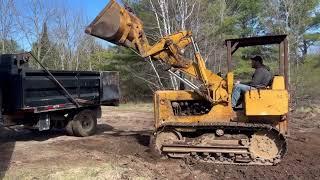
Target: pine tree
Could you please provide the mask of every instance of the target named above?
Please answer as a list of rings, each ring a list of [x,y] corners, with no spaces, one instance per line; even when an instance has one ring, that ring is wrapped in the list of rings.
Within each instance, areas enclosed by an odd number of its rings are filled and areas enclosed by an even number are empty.
[[[43,63],[43,65],[49,69],[56,69],[54,61],[55,62],[57,58],[57,52],[55,49],[54,45],[49,39],[47,23],[45,22],[44,21],[40,38],[37,42],[33,43],[32,50],[33,53],[35,54],[39,61]],[[35,66],[39,68],[40,67],[38,64]]]
[[[40,40],[41,48],[40,55],[40,59],[43,60],[43,59],[46,55],[46,53],[47,55],[49,50],[50,52],[50,43],[48,35],[47,25],[46,22],[43,25],[43,27]]]
[[[11,39],[9,40],[3,39],[5,40],[1,39],[0,38],[0,43],[2,47],[1,48],[0,54],[13,53],[18,53],[22,51],[18,44],[15,40]]]

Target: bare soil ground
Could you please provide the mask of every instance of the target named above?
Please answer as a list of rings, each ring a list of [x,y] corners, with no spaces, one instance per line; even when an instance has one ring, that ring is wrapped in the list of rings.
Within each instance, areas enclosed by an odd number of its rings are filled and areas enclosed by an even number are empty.
[[[289,152],[283,161],[278,166],[250,166],[218,165],[207,163],[187,163],[182,160],[170,159],[160,159],[152,155],[148,146],[149,138],[153,128],[153,116],[151,104],[143,104],[139,105],[129,105],[117,107],[103,107],[103,116],[99,121],[98,131],[97,135],[85,138],[66,136],[64,131],[53,131],[35,134],[24,129],[0,129],[0,178],[9,179],[320,179],[320,110],[319,106],[298,109],[293,113],[290,125]]]

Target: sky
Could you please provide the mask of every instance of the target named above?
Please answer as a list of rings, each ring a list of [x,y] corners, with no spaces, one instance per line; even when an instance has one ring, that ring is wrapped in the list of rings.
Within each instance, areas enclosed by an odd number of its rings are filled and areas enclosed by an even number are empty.
[[[86,20],[87,20],[89,24],[99,13],[109,2],[109,0],[53,0],[44,0],[42,1],[47,1],[46,3],[50,8],[50,6],[54,7],[59,6],[69,7],[67,8],[71,10],[69,11],[75,10],[79,12],[83,12]],[[25,34],[20,34],[18,39],[16,39],[21,48],[27,51],[30,51],[32,47],[31,48],[32,44],[25,38]],[[28,10],[26,11],[25,11],[27,4],[25,3],[29,3],[32,1],[16,0],[15,4],[17,8],[20,12],[24,12],[24,14],[29,14]],[[97,40],[101,45],[106,46],[106,47],[111,45],[111,44],[105,41],[101,40],[97,38]],[[49,28],[50,28],[50,24],[47,24]],[[32,41],[35,41],[34,37]],[[85,29],[85,27],[82,28]]]
[[[109,0],[67,0],[68,2],[68,6],[77,8],[82,10],[86,15],[90,23],[93,20],[109,2]],[[113,44],[97,38],[98,43],[105,47],[112,46],[113,46]]]
[[[78,8],[84,11],[87,16],[90,20],[90,21],[94,19],[103,8],[108,4],[109,0],[66,0],[67,3],[69,7],[73,7]]]

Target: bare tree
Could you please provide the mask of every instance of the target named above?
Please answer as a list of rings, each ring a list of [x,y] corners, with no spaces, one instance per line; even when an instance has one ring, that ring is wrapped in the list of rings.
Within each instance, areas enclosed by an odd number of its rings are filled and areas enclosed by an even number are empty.
[[[194,8],[197,2],[197,1],[191,2],[187,0],[179,0],[181,1],[176,1],[178,9],[179,15],[178,19],[179,19],[181,29],[184,30],[186,29],[186,21],[190,18],[193,13]]]
[[[48,57],[52,49],[52,44],[47,44],[50,46],[44,49],[43,44],[41,40],[44,24],[48,24],[49,28],[47,29],[52,29],[52,26],[54,26],[54,20],[57,9],[58,8],[53,6],[50,3],[39,0],[30,0],[24,2],[25,8],[23,12],[22,12],[17,9],[16,8],[14,13],[17,18],[16,22],[17,22],[19,32],[21,33],[23,37],[27,42],[29,47],[33,49],[36,57],[43,63]],[[24,13],[24,11],[28,11],[30,13]],[[37,68],[40,68],[39,64]]]
[[[149,0],[150,6],[153,13],[155,17],[155,19],[157,23],[157,27],[159,31],[159,36],[162,37],[170,34],[174,32],[175,31],[182,30],[186,30],[186,25],[188,20],[191,16],[193,12],[197,2],[196,0],[180,0],[176,1],[170,0]],[[178,89],[178,83],[177,79],[170,74],[170,78],[173,89]],[[158,74],[157,71],[156,74]]]
[[[58,13],[59,14],[59,18],[57,20],[57,25],[54,35],[56,39],[55,40],[57,44],[57,47],[59,51],[60,69],[64,70],[67,62],[70,61],[71,56],[70,58],[69,48],[71,43],[70,41],[70,37],[71,33],[70,32],[70,28],[72,28],[71,23],[69,17],[69,10],[68,12],[66,8],[61,8]]]
[[[0,20],[0,31],[1,53],[7,53],[6,50],[6,41],[13,37],[11,36],[14,28],[14,15],[13,17],[14,4],[13,0],[0,0],[0,13],[1,11]]]

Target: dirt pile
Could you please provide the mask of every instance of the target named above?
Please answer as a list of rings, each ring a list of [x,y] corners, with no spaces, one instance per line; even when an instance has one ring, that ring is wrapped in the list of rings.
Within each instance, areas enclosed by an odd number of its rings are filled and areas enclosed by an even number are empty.
[[[85,138],[81,138],[66,136],[63,131],[55,131],[47,133],[33,134],[28,131],[18,130],[20,131],[8,130],[1,134],[0,155],[0,178],[11,179],[42,179],[46,178],[51,179],[59,179],[63,178],[72,179],[76,177],[83,179],[137,179],[141,178],[150,179],[320,179],[320,133],[317,125],[320,115],[312,111],[315,115],[305,114],[301,120],[301,113],[294,114],[290,127],[291,133],[288,139],[289,143],[289,152],[283,161],[278,166],[228,166],[195,162],[186,162],[182,160],[160,159],[154,156],[150,151],[148,146],[149,142],[149,137],[153,128],[153,114],[148,105],[143,110],[135,107],[129,108],[104,108],[103,116],[99,121],[99,125],[98,134],[94,136]]]

